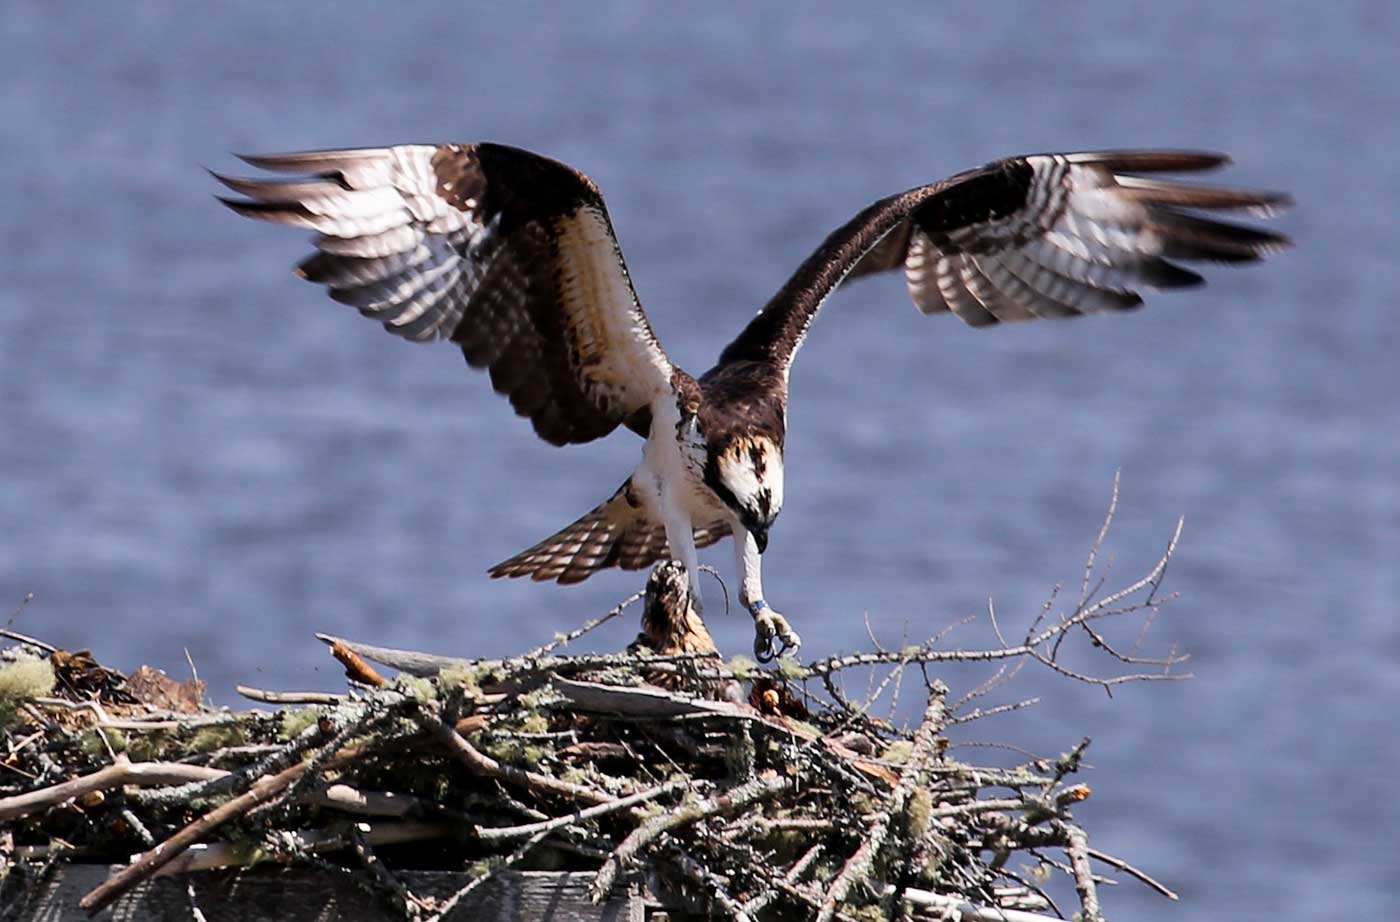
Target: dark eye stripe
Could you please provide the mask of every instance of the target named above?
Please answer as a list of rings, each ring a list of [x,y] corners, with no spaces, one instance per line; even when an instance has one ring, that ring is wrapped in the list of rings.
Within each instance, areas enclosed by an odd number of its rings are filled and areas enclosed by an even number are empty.
[[[750,458],[752,466],[756,474],[760,478],[764,476],[766,469],[766,462],[765,455],[759,445],[755,443],[750,447]]]

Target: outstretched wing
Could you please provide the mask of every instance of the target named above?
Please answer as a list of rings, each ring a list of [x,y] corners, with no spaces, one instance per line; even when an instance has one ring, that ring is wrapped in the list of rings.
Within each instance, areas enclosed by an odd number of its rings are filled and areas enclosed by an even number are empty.
[[[902,267],[914,302],[926,314],[950,311],[971,326],[1130,309],[1142,303],[1138,288],[1175,288],[1200,284],[1202,277],[1172,261],[1250,262],[1290,245],[1284,236],[1196,213],[1244,210],[1263,217],[1290,203],[1286,195],[1194,185],[1133,174],[1202,171],[1229,162],[1225,155],[1184,151],[1108,151],[1011,157],[877,202],[831,234],[721,356],[720,365],[745,360],[771,362],[786,370],[825,299],[844,279]]]
[[[300,178],[269,179],[217,178],[246,198],[222,200],[242,215],[315,230],[317,252],[297,266],[300,276],[327,286],[333,299],[353,306],[398,336],[420,342],[449,338],[461,347],[470,366],[489,369],[494,390],[507,396],[518,415],[529,417],[541,438],[558,445],[589,441],[605,435],[624,422],[646,434],[651,398],[669,387],[672,368],[636,298],[600,192],[591,180],[568,166],[519,149],[486,143],[403,146],[243,157],[254,166]]]

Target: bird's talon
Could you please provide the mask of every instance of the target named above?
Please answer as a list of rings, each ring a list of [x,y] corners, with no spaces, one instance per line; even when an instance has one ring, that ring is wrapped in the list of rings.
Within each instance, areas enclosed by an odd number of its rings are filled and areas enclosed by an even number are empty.
[[[757,660],[762,663],[767,663],[789,652],[795,652],[801,646],[801,639],[782,615],[772,611],[766,607],[754,614],[755,626],[754,652]]]

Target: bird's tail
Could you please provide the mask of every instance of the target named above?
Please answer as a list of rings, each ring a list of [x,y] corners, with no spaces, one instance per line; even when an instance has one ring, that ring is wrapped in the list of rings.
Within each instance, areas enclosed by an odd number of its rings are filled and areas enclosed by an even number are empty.
[[[669,555],[664,526],[652,522],[641,507],[628,499],[630,479],[607,500],[568,526],[507,560],[495,565],[489,572],[492,577],[529,577],[537,581],[555,580],[562,584],[579,583],[598,570],[615,567],[631,570],[641,569]],[[720,526],[695,530],[696,546],[708,546],[728,534],[728,527]]]

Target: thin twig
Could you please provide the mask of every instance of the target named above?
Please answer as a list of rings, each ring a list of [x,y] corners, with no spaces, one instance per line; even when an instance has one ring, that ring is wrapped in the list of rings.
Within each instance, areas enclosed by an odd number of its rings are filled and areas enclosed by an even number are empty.
[[[736,810],[773,796],[792,786],[792,779],[775,775],[754,780],[729,789],[722,794],[698,800],[656,817],[647,820],[635,829],[618,846],[599,870],[590,889],[593,900],[598,903],[611,889],[619,873],[632,862],[640,850],[671,830],[707,817]]]
[[[782,877],[782,882],[788,885],[795,885],[803,876],[825,849],[825,844],[818,842],[810,847],[788,870]],[[743,910],[751,916],[755,916],[777,899],[781,889],[775,886],[747,901],[743,906]]]
[[[517,863],[532,849],[544,840],[548,833],[538,833],[523,843],[497,867],[470,882],[447,899],[438,904],[434,913],[425,920],[425,922],[442,922],[470,893],[490,879],[499,871],[510,867]]]
[[[373,845],[369,840],[367,823],[363,828],[358,824],[349,831],[347,838],[361,865],[369,874],[377,887],[391,895],[395,907],[408,918],[416,918],[420,911],[426,908],[422,900],[415,896],[383,863],[373,851]]]
[[[479,827],[476,831],[477,838],[482,841],[499,841],[520,838],[527,838],[542,832],[548,832],[618,811],[683,790],[686,786],[684,782],[673,781],[615,800],[579,810],[568,815],[530,824],[510,827]]]
[[[1086,849],[1089,857],[1109,865],[1131,876],[1168,899],[1174,901],[1179,900],[1179,896],[1173,891],[1149,875],[1120,858],[1090,847]]]
[[[1097,557],[1102,548],[1111,527],[1118,505],[1121,470],[1115,472],[1109,506],[1099,532],[1087,556],[1083,578],[1080,600],[1081,607],[1088,603],[1091,595],[1089,587]]]
[[[22,644],[37,648],[49,654],[57,652],[59,648],[45,642],[12,630],[8,628],[0,628],[0,636]]]
[[[559,647],[566,645],[622,614],[626,609],[644,596],[645,590],[639,590],[621,602],[608,612],[600,617],[586,623],[581,627],[570,632],[557,635],[553,640],[526,653],[525,658],[532,659],[547,655]]]

